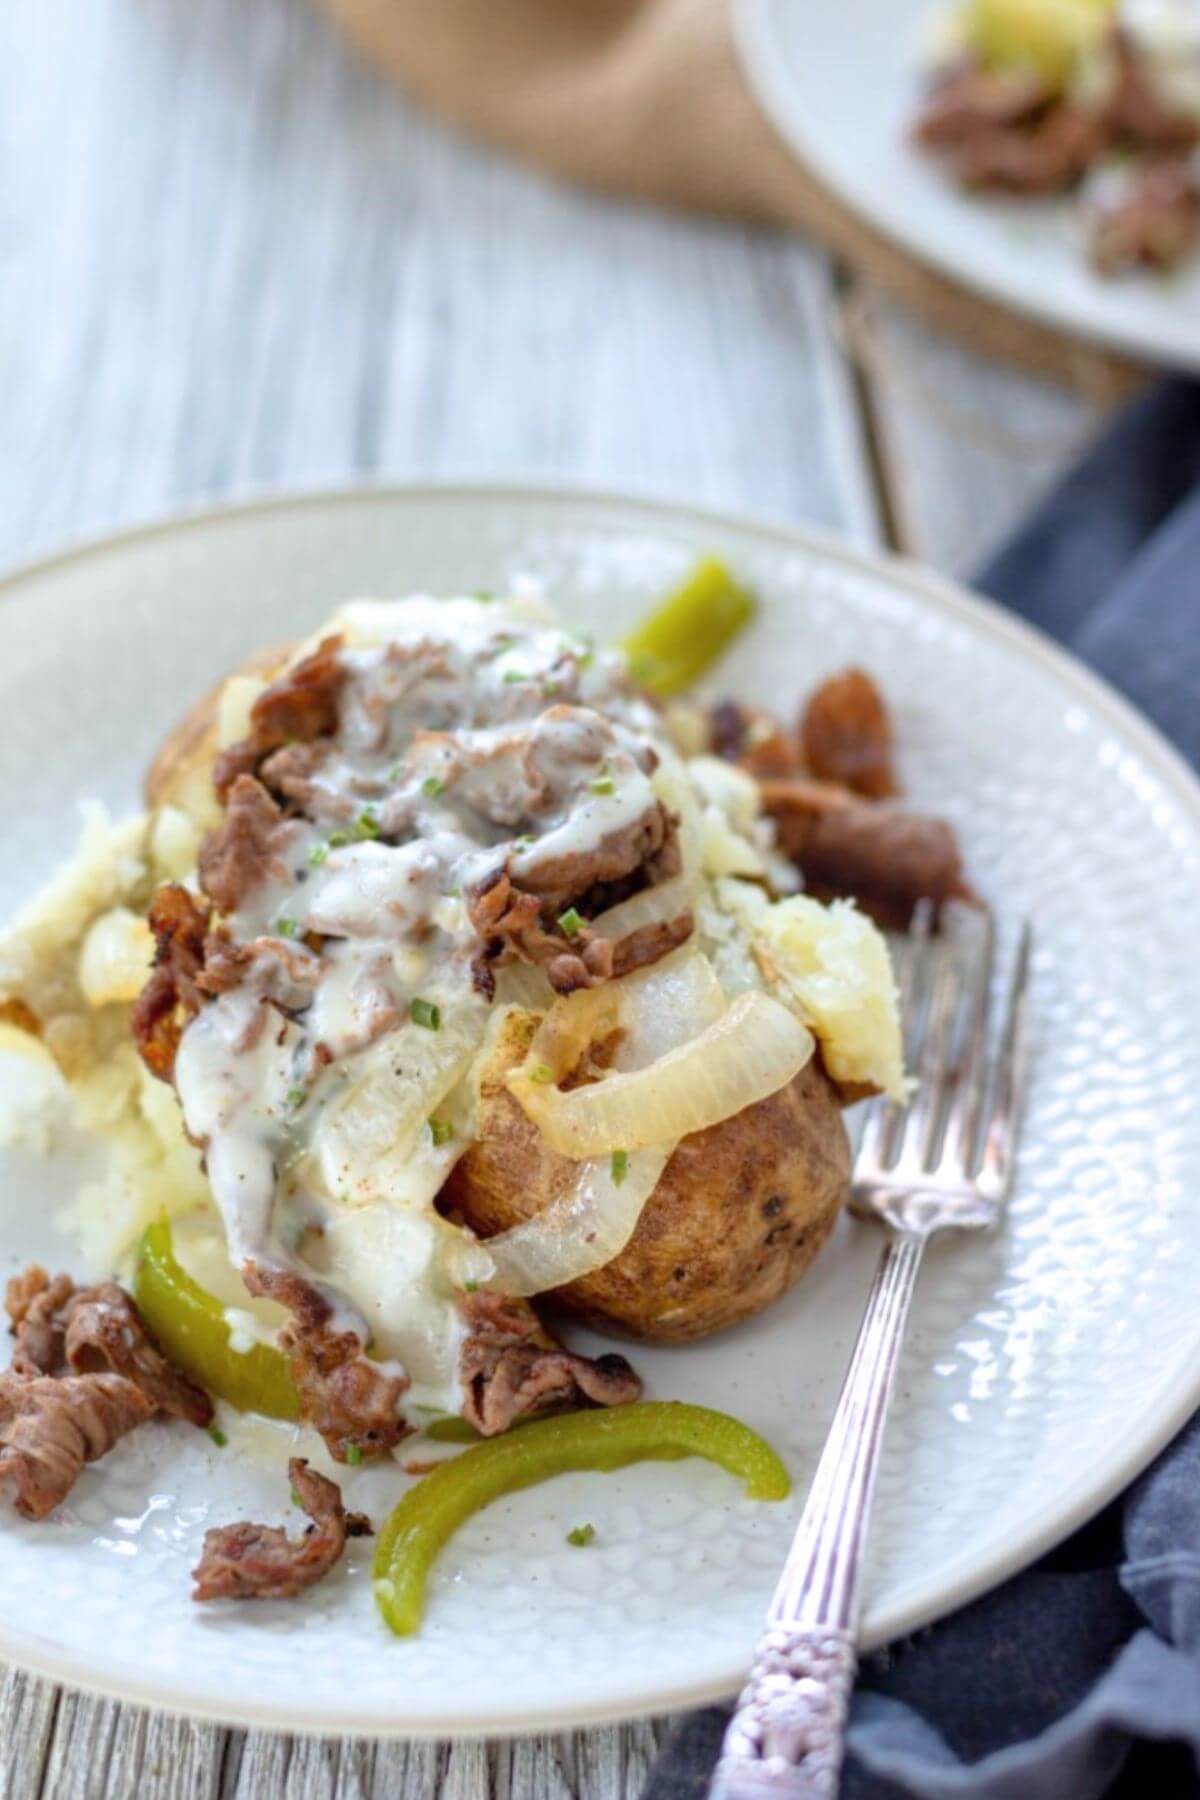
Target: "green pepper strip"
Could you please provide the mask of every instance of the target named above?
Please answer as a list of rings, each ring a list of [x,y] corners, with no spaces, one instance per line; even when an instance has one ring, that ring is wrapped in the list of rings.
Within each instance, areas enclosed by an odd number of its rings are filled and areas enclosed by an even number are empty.
[[[240,1409],[286,1420],[299,1418],[299,1401],[286,1355],[270,1345],[256,1344],[246,1352],[233,1349],[230,1343],[230,1332],[221,1302],[194,1281],[174,1257],[169,1224],[165,1218],[148,1227],[139,1246],[133,1292],[139,1310],[163,1352],[209,1391]]]
[[[471,1515],[498,1498],[571,1470],[611,1470],[642,1460],[673,1460],[697,1454],[743,1478],[749,1499],[781,1500],[790,1492],[790,1480],[782,1461],[764,1440],[738,1421],[720,1412],[679,1402],[646,1402],[562,1415],[529,1424],[519,1432],[483,1442],[440,1466],[406,1494],[380,1531],[374,1562],[374,1591],[384,1620],[397,1635],[411,1635],[420,1626],[429,1570],[440,1549]]]
[[[689,688],[715,662],[755,615],[756,603],[752,595],[736,582],[721,560],[710,556],[699,561],[691,573],[621,644],[634,678],[658,695],[669,696]]]

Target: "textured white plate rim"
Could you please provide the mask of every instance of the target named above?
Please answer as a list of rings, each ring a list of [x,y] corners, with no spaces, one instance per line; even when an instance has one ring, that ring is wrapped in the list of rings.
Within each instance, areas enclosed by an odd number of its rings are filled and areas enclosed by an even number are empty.
[[[1012,278],[976,268],[969,257],[957,256],[947,234],[925,226],[919,215],[899,215],[879,205],[871,183],[855,179],[818,134],[807,132],[776,33],[780,0],[733,0],[734,36],[744,68],[758,98],[783,140],[863,222],[963,287],[1076,338],[1120,351],[1154,365],[1200,369],[1200,342],[1186,336],[1187,319],[1181,311],[1179,331],[1165,344],[1150,323],[1144,331],[1128,323],[1107,303],[1105,279],[1096,275],[1094,301],[1086,313],[1079,313],[1068,300],[1056,301],[1053,284],[1022,278],[1023,258],[1011,257]]]
[[[821,529],[793,526],[748,511],[700,507],[663,496],[636,495],[567,483],[441,480],[323,485],[200,506],[111,533],[97,534],[0,574],[0,596],[70,564],[229,521],[322,507],[449,501],[596,506],[671,523],[743,531],[880,578],[994,639],[1053,674],[1123,735],[1187,814],[1200,838],[1200,780],[1162,735],[1118,693],[1033,626],[947,579],[899,557],[854,549]],[[427,1710],[427,1718],[392,1731],[374,1715],[341,1708],[315,1711],[300,1719],[289,1709],[238,1696],[189,1694],[131,1668],[97,1669],[0,1621],[0,1658],[49,1679],[125,1701],[219,1723],[379,1738],[514,1736],[544,1730],[578,1729],[702,1705],[734,1693],[745,1675],[746,1655],[714,1662],[712,1670],[683,1686],[650,1690],[642,1682],[598,1705],[499,1714]],[[1181,1354],[1176,1368],[1141,1415],[1137,1429],[1113,1445],[1109,1457],[1029,1515],[1021,1530],[986,1554],[968,1553],[929,1580],[907,1584],[885,1608],[868,1609],[861,1640],[866,1649],[894,1640],[961,1606],[1052,1548],[1106,1504],[1144,1469],[1200,1405],[1200,1365],[1193,1345]]]

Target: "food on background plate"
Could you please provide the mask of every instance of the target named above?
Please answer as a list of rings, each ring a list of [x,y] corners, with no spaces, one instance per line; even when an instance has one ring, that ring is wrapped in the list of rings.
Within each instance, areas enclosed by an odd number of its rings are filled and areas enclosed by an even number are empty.
[[[1136,269],[1171,270],[1200,248],[1200,0],[962,0],[946,23],[916,130],[917,142],[941,156],[964,187],[1020,197],[1079,191],[1094,267],[1109,276]]]
[[[220,1431],[210,1400],[307,1427],[342,1466],[389,1459],[405,1439],[521,1433],[527,1448],[485,1465],[504,1476],[436,1473],[443,1521],[495,1479],[517,1487],[567,1466],[605,1467],[643,1455],[712,1454],[753,1437],[734,1421],[638,1401],[642,1384],[623,1353],[584,1357],[557,1340],[533,1300],[630,1338],[695,1338],[755,1314],[795,1283],[827,1237],[848,1189],[849,1151],[840,1108],[862,1094],[904,1090],[900,1039],[887,945],[871,918],[903,925],[918,899],[970,898],[952,832],[897,801],[889,714],[869,676],[850,670],[817,689],[796,732],[731,701],[713,708],[682,691],[745,623],[753,602],[710,560],[619,650],[596,649],[531,597],[352,601],[303,644],[256,658],[193,709],[154,759],[144,815],[118,824],[91,807],[76,855],[0,940],[3,1133],[43,1142],[66,1114],[106,1146],[105,1176],[82,1187],[68,1219],[95,1283],[30,1270],[9,1284],[14,1366],[0,1378],[0,1483],[29,1517],[42,1517],[119,1437],[156,1413]],[[293,1594],[322,1576],[365,1522],[345,1512],[336,1485],[297,1459],[291,1481],[309,1533],[245,1524],[210,1531],[196,1576],[196,1598]],[[382,1582],[400,1583],[398,1525],[384,1533]],[[409,1496],[400,1509],[410,1522],[435,1505]]]

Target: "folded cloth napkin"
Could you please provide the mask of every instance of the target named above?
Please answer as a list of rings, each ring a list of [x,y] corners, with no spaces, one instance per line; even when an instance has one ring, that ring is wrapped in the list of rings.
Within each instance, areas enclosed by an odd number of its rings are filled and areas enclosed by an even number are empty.
[[[1086,1800],[1107,1794],[1129,1800],[1179,1800],[1200,1790],[1200,1414],[1127,1492],[1043,1561],[938,1625],[865,1662],[854,1704],[842,1795],[847,1800]],[[1200,385],[1178,382],[1155,388],[1128,410],[978,580],[980,588],[1061,640],[1126,694],[1200,767]],[[675,1734],[651,1776],[642,1800],[702,1800],[728,1715],[716,1708],[695,1715]]]

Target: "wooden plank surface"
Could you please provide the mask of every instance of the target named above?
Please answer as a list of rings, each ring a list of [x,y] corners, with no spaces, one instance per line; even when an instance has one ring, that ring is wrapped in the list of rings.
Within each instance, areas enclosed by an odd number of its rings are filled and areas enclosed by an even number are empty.
[[[813,248],[733,224],[677,219],[567,192],[443,134],[357,68],[295,0],[12,0],[0,66],[0,221],[6,256],[0,307],[0,559],[8,562],[87,534],[227,493],[380,474],[545,476],[669,493],[811,521],[877,543],[890,519],[904,545],[946,565],[969,561],[1061,464],[1087,421],[1064,395],[978,367],[890,314],[860,372],[847,357],[834,273]],[[639,1792],[666,1727],[663,1721],[505,1744],[370,1745],[231,1731],[139,1712],[8,1671],[0,1681],[0,1792],[5,1800],[249,1800],[284,1794],[297,1800],[622,1800]],[[1039,462],[974,444],[958,413],[977,405],[1039,439]]]

